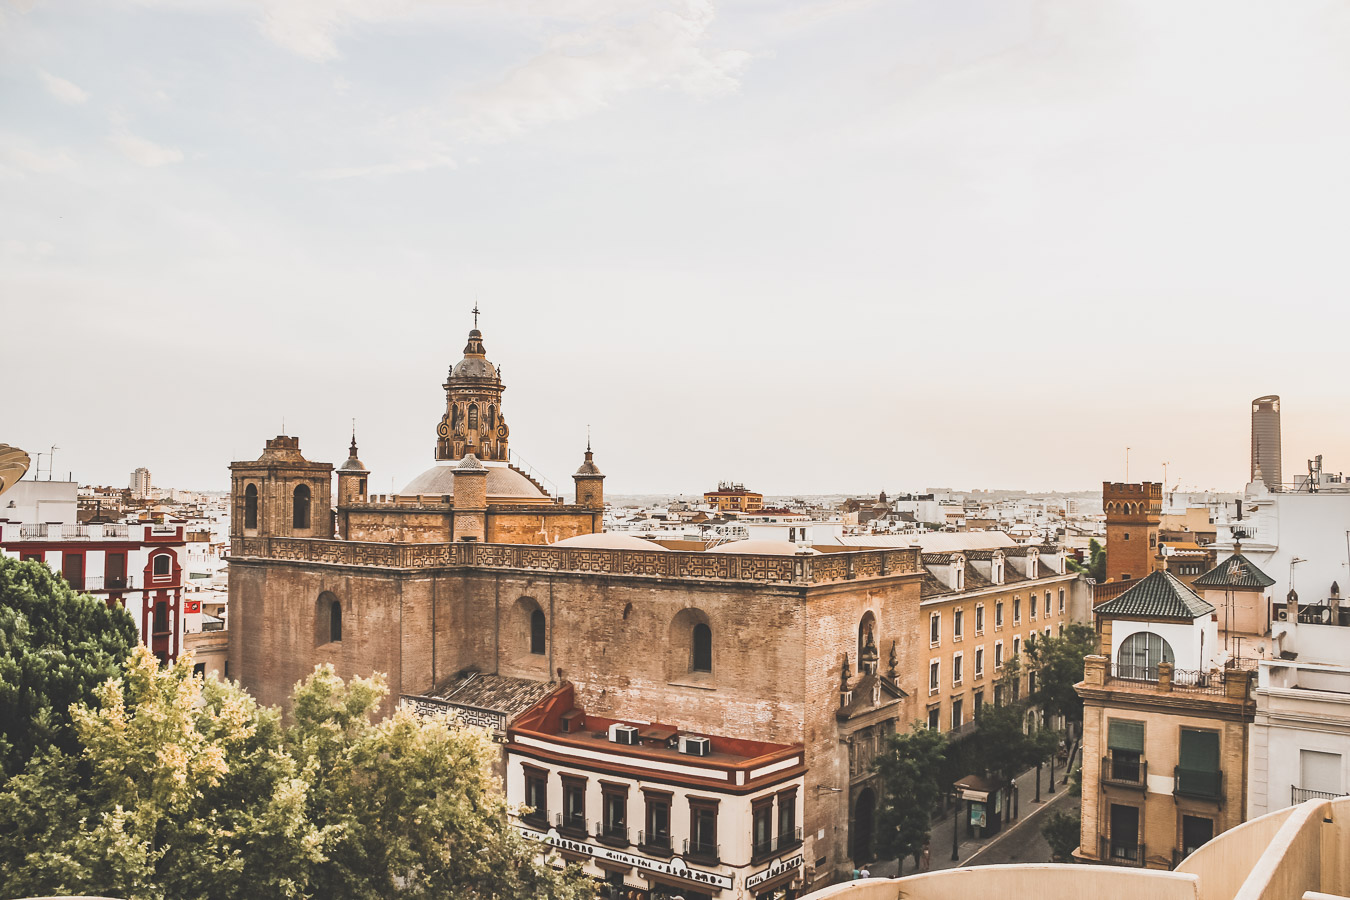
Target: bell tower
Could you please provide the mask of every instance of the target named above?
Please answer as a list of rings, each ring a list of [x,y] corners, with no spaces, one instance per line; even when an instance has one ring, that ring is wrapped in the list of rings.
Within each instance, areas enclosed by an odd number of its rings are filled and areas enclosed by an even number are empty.
[[[1124,581],[1141,579],[1162,566],[1158,553],[1158,534],[1161,520],[1163,485],[1155,482],[1131,483],[1103,482],[1103,501],[1106,529],[1107,581]]]
[[[459,460],[470,454],[481,460],[507,461],[509,430],[501,410],[504,386],[497,368],[486,358],[482,335],[477,326],[478,309],[474,308],[475,326],[469,333],[463,359],[452,368],[445,385],[447,409],[438,426],[435,458],[439,461]]]

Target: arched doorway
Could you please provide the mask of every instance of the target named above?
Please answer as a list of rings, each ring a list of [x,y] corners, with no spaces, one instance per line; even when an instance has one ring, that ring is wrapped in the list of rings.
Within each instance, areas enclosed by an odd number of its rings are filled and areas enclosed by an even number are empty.
[[[875,808],[876,796],[872,788],[866,786],[858,794],[854,802],[850,832],[851,856],[856,866],[872,861],[875,823]]]

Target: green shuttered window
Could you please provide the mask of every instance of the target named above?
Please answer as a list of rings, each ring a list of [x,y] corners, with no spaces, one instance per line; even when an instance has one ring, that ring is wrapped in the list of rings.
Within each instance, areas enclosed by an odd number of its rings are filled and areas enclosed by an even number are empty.
[[[1181,734],[1179,760],[1181,768],[1197,772],[1219,772],[1219,735],[1215,732],[1182,729]]]
[[[1133,752],[1142,754],[1144,749],[1144,724],[1140,722],[1133,722],[1117,720],[1110,720],[1108,730],[1108,748],[1113,750]]]

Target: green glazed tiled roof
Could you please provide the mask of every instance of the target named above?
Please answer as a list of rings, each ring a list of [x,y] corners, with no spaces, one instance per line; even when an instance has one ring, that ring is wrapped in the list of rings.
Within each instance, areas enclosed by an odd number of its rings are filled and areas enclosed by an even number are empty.
[[[1214,613],[1215,608],[1174,576],[1164,571],[1155,571],[1118,596],[1095,607],[1094,612],[1099,614],[1149,618],[1177,618],[1194,619]]]
[[[1194,581],[1195,586],[1210,588],[1244,588],[1261,590],[1272,585],[1276,582],[1242,554],[1238,553],[1231,556]]]

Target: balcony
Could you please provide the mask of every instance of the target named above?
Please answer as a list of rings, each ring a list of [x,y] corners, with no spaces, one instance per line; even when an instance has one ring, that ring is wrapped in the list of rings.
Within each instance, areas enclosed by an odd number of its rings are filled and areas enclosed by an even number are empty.
[[[584,840],[588,837],[585,818],[582,814],[565,815],[561,812],[554,815],[554,824],[560,834],[567,836]]]
[[[547,830],[548,826],[548,819],[545,811],[532,811],[520,815],[522,822],[540,830]]]
[[[596,825],[595,830],[596,839],[609,846],[616,847],[626,847],[630,845],[630,836],[629,829],[621,823],[610,822]]]
[[[1101,840],[1101,857],[1102,861],[1121,866],[1143,867],[1145,863],[1145,849],[1143,843],[1137,843],[1132,840],[1118,840],[1103,836]]]
[[[639,830],[638,837],[638,844],[640,849],[653,855],[668,857],[673,854],[671,837],[668,832],[654,834]]]
[[[683,856],[686,861],[695,861],[710,866],[720,865],[720,848],[718,844],[686,838],[683,845],[684,851]]]
[[[1174,795],[1222,802],[1223,772],[1194,769],[1177,766],[1174,770]]]
[[[1137,756],[1116,757],[1113,752],[1102,758],[1099,780],[1102,784],[1107,784],[1140,790],[1145,790],[1147,783],[1147,761]]]
[[[1315,799],[1328,800],[1346,796],[1346,792],[1326,792],[1302,788],[1295,786],[1291,786],[1291,804],[1296,805],[1305,801]]]

